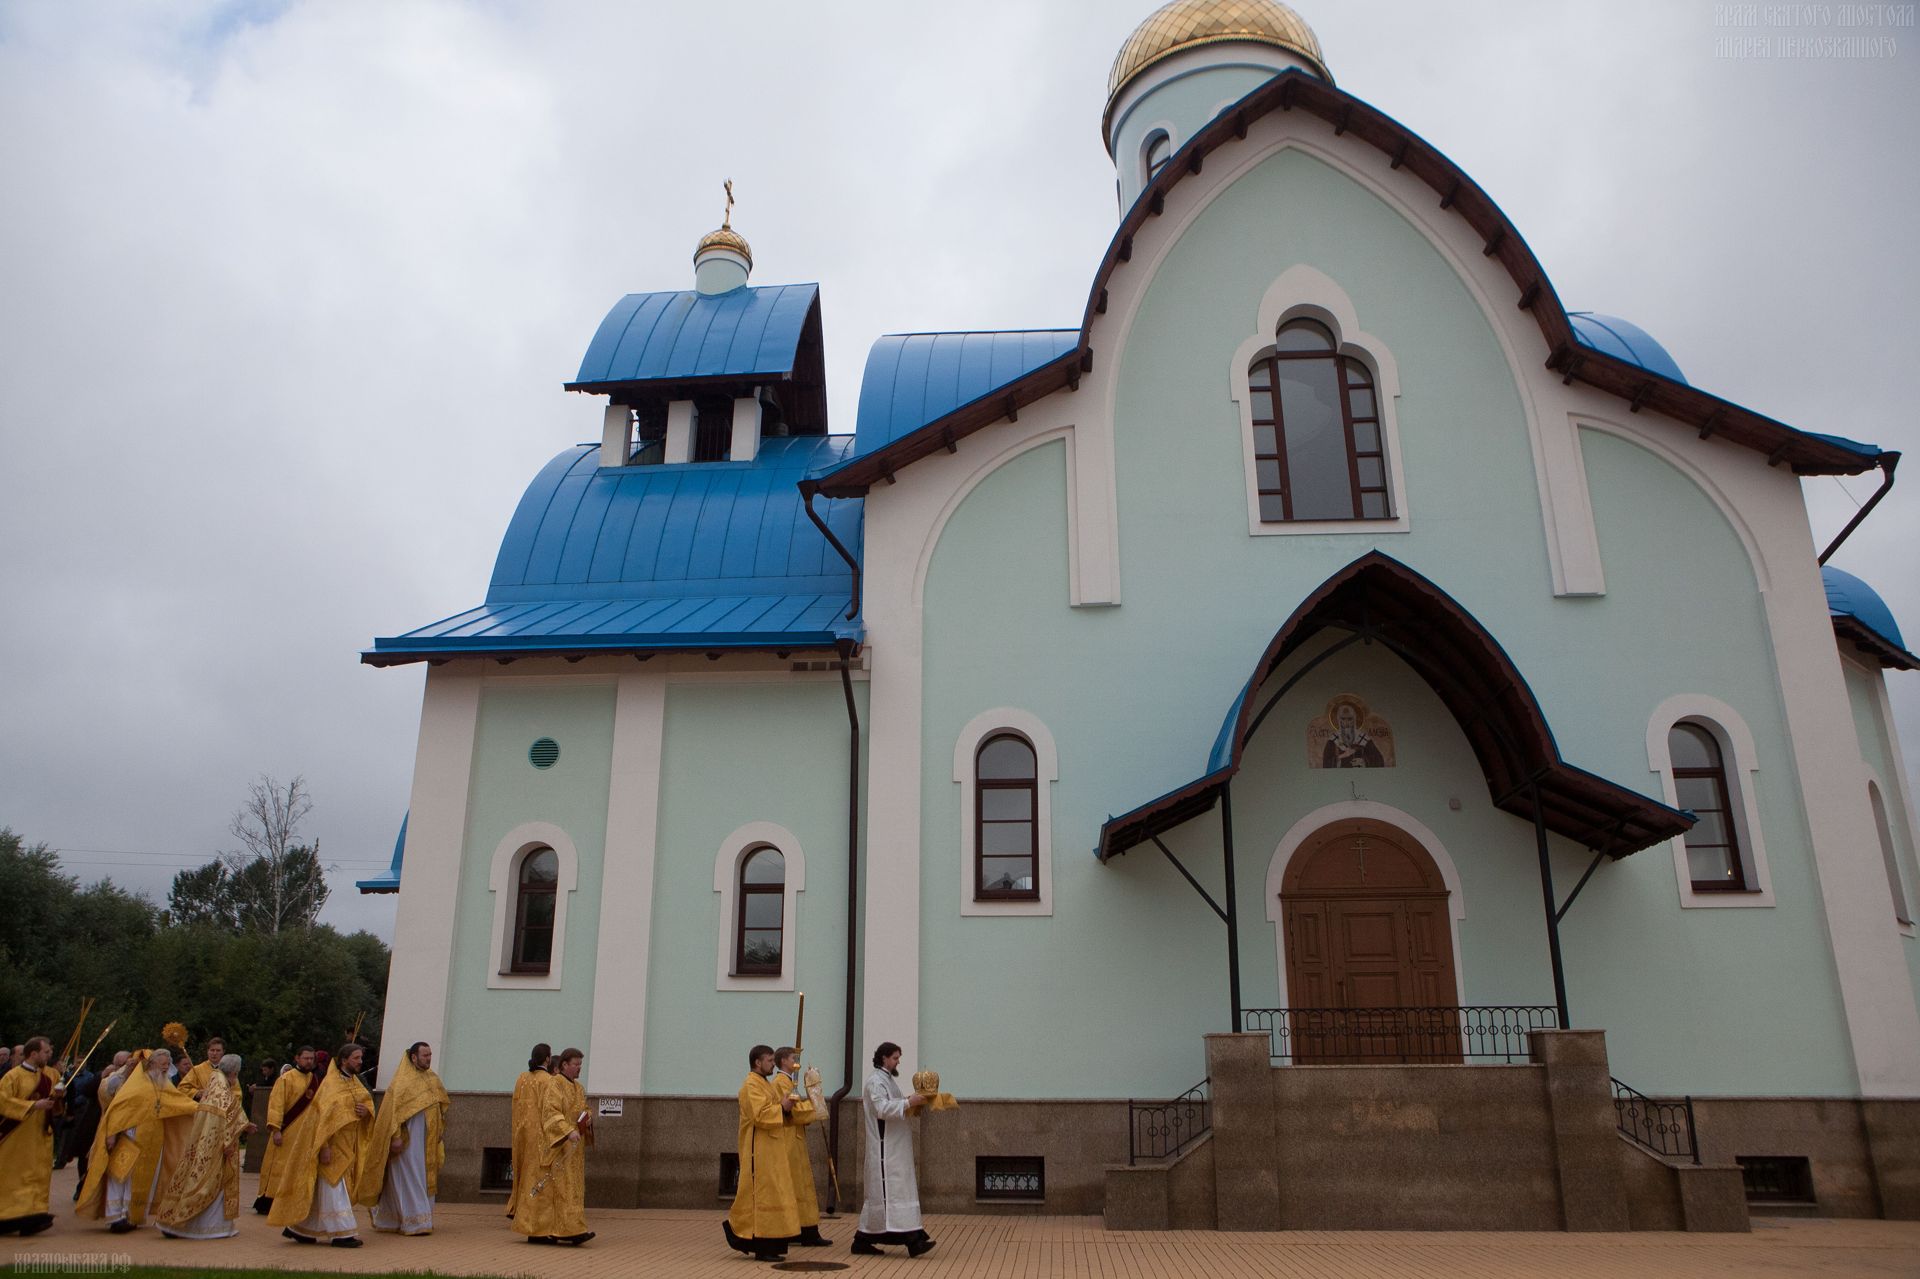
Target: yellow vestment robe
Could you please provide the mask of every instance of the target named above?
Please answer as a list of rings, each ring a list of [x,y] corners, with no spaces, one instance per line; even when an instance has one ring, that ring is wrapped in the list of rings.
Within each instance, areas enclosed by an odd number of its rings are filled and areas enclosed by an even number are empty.
[[[337,1063],[330,1064],[309,1111],[314,1115],[310,1123],[303,1117],[283,1143],[276,1195],[267,1219],[273,1226],[290,1227],[305,1221],[312,1209],[316,1184],[321,1178],[331,1185],[344,1184],[349,1200],[353,1197],[358,1178],[363,1141],[373,1122],[372,1096],[355,1076],[343,1074]],[[318,1157],[322,1149],[331,1151],[329,1162],[322,1164]],[[364,1119],[356,1113],[355,1104],[364,1105],[368,1113]]]
[[[533,1161],[523,1169],[516,1164],[515,1179],[519,1188],[513,1225],[518,1233],[531,1237],[565,1237],[587,1233],[584,1205],[585,1140],[569,1141],[569,1136],[579,1129],[579,1118],[586,1109],[586,1095],[580,1084],[555,1074],[541,1092],[540,1127]]]
[[[423,1154],[428,1196],[437,1195],[437,1178],[444,1160],[444,1121],[451,1102],[436,1071],[416,1067],[411,1060],[403,1057],[382,1101],[363,1147],[358,1183],[353,1200],[368,1207],[377,1203],[384,1185],[393,1138],[400,1137],[403,1151],[407,1139],[406,1124],[416,1114],[425,1111],[425,1147]]]
[[[103,1111],[89,1157],[87,1178],[75,1207],[77,1215],[97,1220],[104,1217],[107,1178],[131,1178],[131,1198],[128,1220],[137,1226],[145,1221],[156,1180],[169,1173],[183,1153],[191,1119],[199,1113],[197,1103],[163,1079],[157,1083],[147,1072],[148,1049],[135,1052],[129,1075]],[[117,1138],[110,1153],[106,1143]]]
[[[739,1092],[738,1149],[739,1181],[728,1221],[735,1235],[742,1240],[791,1240],[799,1235],[800,1225],[792,1181],[792,1142],[801,1130],[783,1110],[777,1079],[749,1073]]]
[[[235,1092],[222,1086],[204,1090],[180,1157],[154,1206],[153,1219],[162,1226],[187,1224],[206,1210],[216,1197],[224,1197],[223,1214],[229,1222],[238,1216],[242,1132],[248,1121]]]
[[[799,1097],[790,1115],[793,1127],[790,1137],[790,1178],[800,1228],[819,1227],[820,1217],[815,1179],[808,1143],[808,1127],[820,1118],[820,1113],[804,1089],[799,1089]],[[791,1076],[777,1072],[773,1078],[778,1095],[782,1097],[798,1089]]]
[[[35,1094],[45,1079],[48,1098],[53,1096],[52,1086],[60,1081],[58,1073],[50,1068],[35,1070],[23,1064],[7,1069],[0,1078],[0,1117],[16,1124],[0,1142],[0,1221],[48,1214],[52,1159],[51,1111],[34,1109]]]
[[[543,1143],[540,1138],[544,1097],[555,1077],[547,1070],[523,1071],[516,1081],[513,1092],[511,1114],[512,1186],[506,1208],[508,1216],[514,1216],[523,1188],[537,1179],[536,1169]]]
[[[284,1072],[275,1082],[269,1096],[266,1120],[269,1136],[263,1151],[259,1174],[259,1194],[269,1199],[275,1196],[279,1170],[283,1163],[284,1143],[291,1140],[291,1134],[286,1131],[286,1113],[305,1092],[312,1077],[296,1067]],[[310,1121],[314,1110],[311,1104],[295,1120],[296,1126]],[[272,1139],[274,1133],[281,1133],[283,1145],[275,1145]]]

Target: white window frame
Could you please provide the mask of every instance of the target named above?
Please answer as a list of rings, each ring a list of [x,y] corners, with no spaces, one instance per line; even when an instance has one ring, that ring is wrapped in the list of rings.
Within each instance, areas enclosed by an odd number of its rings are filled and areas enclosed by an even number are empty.
[[[1228,371],[1229,396],[1237,405],[1241,432],[1249,533],[1253,536],[1321,536],[1344,533],[1370,536],[1411,531],[1404,461],[1397,421],[1397,402],[1400,392],[1396,361],[1384,342],[1362,330],[1353,303],[1343,288],[1317,269],[1300,263],[1287,269],[1267,288],[1259,305],[1255,331],[1237,347]],[[1372,374],[1392,509],[1390,519],[1265,521],[1260,514],[1249,369],[1253,362],[1271,352],[1279,327],[1293,319],[1313,319],[1333,331],[1337,355],[1357,359]]]
[[[487,986],[493,989],[553,990],[561,989],[568,905],[578,881],[579,858],[576,847],[564,830],[548,822],[530,822],[514,828],[498,843],[490,861],[489,888],[493,898],[492,936]],[[553,942],[549,971],[544,974],[511,972],[513,929],[520,867],[525,856],[541,846],[554,850],[557,861]]]
[[[744,824],[726,837],[717,852],[714,865],[714,890],[720,897],[720,913],[717,930],[717,991],[791,991],[795,989],[799,933],[797,903],[805,884],[805,857],[799,841],[787,828],[771,822],[757,821]],[[778,974],[734,974],[733,968],[738,910],[738,887],[741,868],[748,854],[768,846],[783,856],[782,931],[781,964]]]
[[[1021,708],[1000,707],[977,714],[962,730],[954,746],[953,778],[960,791],[960,912],[961,916],[1045,917],[1053,914],[1051,789],[1058,778],[1058,758],[1053,736],[1039,717]],[[1034,900],[976,900],[975,895],[975,867],[977,835],[974,819],[977,790],[976,760],[980,747],[989,737],[1009,733],[1022,737],[1034,750],[1036,765],[1036,881],[1039,896]]]
[[[1916,906],[1915,894],[1920,888],[1913,880],[1908,867],[1901,856],[1899,842],[1894,833],[1893,816],[1887,805],[1887,789],[1874,769],[1868,766],[1864,769],[1868,798],[1869,814],[1885,865],[1891,874],[1890,888],[1897,884],[1899,896],[1893,903],[1896,913],[1896,925],[1903,936],[1911,938],[1916,936],[1915,916],[1920,916],[1920,907]]]
[[[1139,190],[1144,191],[1154,180],[1157,175],[1152,171],[1149,159],[1154,141],[1158,138],[1165,137],[1167,144],[1167,161],[1162,163],[1169,163],[1179,148],[1171,122],[1162,121],[1150,126],[1143,135],[1139,148]]]
[[[1646,744],[1650,770],[1658,777],[1664,802],[1678,808],[1669,741],[1670,732],[1678,723],[1690,723],[1711,733],[1720,748],[1730,804],[1747,890],[1732,892],[1695,892],[1683,835],[1669,841],[1682,908],[1770,908],[1776,905],[1757,804],[1757,775],[1761,765],[1752,733],[1738,713],[1727,704],[1704,694],[1678,694],[1661,703],[1648,722]]]

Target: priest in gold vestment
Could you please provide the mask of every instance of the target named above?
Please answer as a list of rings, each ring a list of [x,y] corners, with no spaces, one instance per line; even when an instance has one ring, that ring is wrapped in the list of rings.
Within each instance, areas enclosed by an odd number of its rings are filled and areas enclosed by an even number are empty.
[[[87,1178],[75,1207],[76,1214],[96,1220],[105,1219],[114,1233],[129,1232],[145,1222],[154,1198],[183,1154],[190,1123],[199,1110],[192,1098],[173,1087],[171,1052],[165,1048],[135,1052],[122,1069],[123,1074],[103,1080],[99,1088],[104,1108],[90,1155]]]
[[[53,1153],[51,1119],[63,1096],[59,1074],[48,1065],[53,1050],[49,1040],[36,1035],[25,1042],[22,1056],[0,1075],[0,1234],[32,1235],[50,1226],[49,1198]]]
[[[162,1234],[172,1237],[208,1240],[232,1237],[238,1233],[239,1183],[244,1138],[255,1129],[244,1113],[235,1084],[241,1065],[240,1056],[226,1053],[218,1063],[218,1069],[201,1089],[197,1112],[186,1137],[184,1151],[154,1207],[153,1216]]]
[[[357,1044],[345,1044],[329,1066],[311,1108],[316,1112],[311,1122],[301,1124],[282,1146],[282,1165],[268,1222],[282,1227],[283,1236],[299,1243],[312,1243],[327,1235],[336,1247],[359,1247],[353,1201],[364,1140],[374,1115],[371,1095],[358,1079],[364,1050]]]
[[[433,1211],[439,1172],[444,1160],[444,1122],[451,1102],[439,1076],[432,1070],[432,1047],[423,1041],[411,1045],[399,1066],[378,1109],[371,1132],[363,1148],[356,1202],[371,1207],[374,1229],[410,1235],[430,1234],[433,1229]]]
[[[527,1068],[516,1080],[512,1094],[511,1113],[511,1153],[512,1187],[505,1211],[510,1219],[514,1217],[523,1186],[531,1184],[531,1173],[539,1161],[542,1106],[545,1092],[554,1078],[548,1066],[552,1048],[544,1042],[534,1045],[530,1052]]]
[[[226,1054],[223,1038],[213,1035],[206,1042],[206,1059],[192,1066],[179,1080],[177,1086],[182,1091],[197,1098],[211,1080],[224,1077],[219,1064]],[[247,1108],[243,1086],[234,1078],[228,1082],[244,1113]]]
[[[802,1246],[827,1246],[832,1242],[820,1233],[820,1216],[814,1172],[808,1145],[808,1130],[825,1112],[818,1071],[810,1068],[804,1078],[799,1070],[798,1049],[783,1047],[776,1051],[776,1072],[772,1080],[782,1098],[791,1091],[797,1098],[789,1115],[794,1126],[789,1144],[790,1158],[790,1178],[796,1204],[799,1232],[796,1242]]]
[[[533,1244],[580,1246],[595,1236],[587,1227],[584,1210],[584,1153],[592,1128],[584,1090],[578,1082],[584,1057],[578,1048],[568,1048],[559,1055],[558,1069],[541,1094],[540,1127],[535,1155],[525,1170],[515,1166],[516,1185],[525,1180],[517,1195],[514,1228]]]
[[[791,1113],[799,1097],[790,1091],[783,1093],[774,1081],[776,1056],[771,1046],[757,1045],[750,1049],[750,1071],[738,1093],[738,1182],[732,1208],[722,1227],[728,1246],[762,1260],[779,1260],[800,1234],[800,1224],[792,1183],[790,1146],[798,1131]]]
[[[253,1205],[255,1213],[266,1215],[270,1210],[283,1160],[282,1154],[287,1136],[298,1123],[311,1120],[312,1106],[321,1077],[317,1077],[315,1050],[310,1046],[301,1046],[296,1053],[293,1064],[276,1079],[269,1094],[266,1118],[268,1138],[263,1148],[258,1181],[258,1193]]]

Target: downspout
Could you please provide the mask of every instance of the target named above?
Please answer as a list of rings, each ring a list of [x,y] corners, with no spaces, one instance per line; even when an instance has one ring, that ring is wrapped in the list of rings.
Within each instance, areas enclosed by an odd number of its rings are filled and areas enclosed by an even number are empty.
[[[850,731],[848,775],[848,828],[846,944],[846,976],[843,1045],[845,1082],[829,1099],[828,1151],[831,1170],[839,1167],[840,1141],[840,1105],[854,1085],[856,1067],[854,1029],[858,885],[860,732],[859,719],[852,689],[850,667],[857,648],[851,641],[842,646],[842,660],[839,665]],[[828,1216],[836,1213],[839,1190],[837,1173],[829,1179]],[[854,596],[857,610],[859,577],[856,570]]]
[[[1822,567],[1890,490],[1894,482],[1896,466],[1902,455],[1897,451],[1881,453],[1879,460],[1879,466],[1883,473],[1883,481],[1875,492],[1820,555],[1817,562]]]
[[[802,480],[799,485],[803,498],[804,509],[809,518],[849,567],[851,575],[851,599],[849,609],[845,616],[849,622],[858,616],[861,608],[861,573],[859,563],[815,510],[812,503],[817,488],[813,481]]]

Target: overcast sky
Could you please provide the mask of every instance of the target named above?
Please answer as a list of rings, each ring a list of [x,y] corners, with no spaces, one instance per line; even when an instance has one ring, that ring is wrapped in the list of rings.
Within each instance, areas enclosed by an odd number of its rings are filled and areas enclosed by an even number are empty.
[[[760,283],[821,282],[834,427],[851,431],[864,352],[883,331],[1076,325],[1117,215],[1099,124],[1110,60],[1152,0],[700,4],[0,0],[0,824],[62,849],[68,867],[162,897],[173,872],[231,845],[225,826],[254,774],[306,775],[316,802],[308,827],[337,871],[326,920],[391,936],[393,897],[359,898],[349,882],[385,864],[409,793],[423,668],[362,668],[365,644],[479,603],[518,494],[552,453],[598,434],[600,400],[562,392],[602,315],[623,292],[688,287],[694,241],[719,221],[722,179],[732,177]],[[1877,8],[1895,29],[1738,27],[1713,3],[1473,3],[1304,0],[1338,83],[1407,124],[1472,173],[1521,230],[1569,306],[1627,316],[1660,338],[1695,384],[1796,425],[1914,451],[1920,440],[1910,389],[1918,341],[1920,41],[1911,6]],[[1892,495],[1835,560],[1874,582],[1920,641],[1920,474]],[[1824,543],[1875,483],[1807,481],[1816,534]],[[1920,762],[1920,673],[1892,677],[1910,761]],[[1875,37],[1889,45],[1787,45],[1811,37]]]

